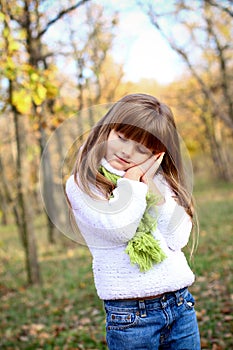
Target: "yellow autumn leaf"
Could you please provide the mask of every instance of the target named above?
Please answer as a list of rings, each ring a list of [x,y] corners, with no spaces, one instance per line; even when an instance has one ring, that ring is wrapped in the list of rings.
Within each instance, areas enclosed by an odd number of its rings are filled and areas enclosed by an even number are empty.
[[[5,17],[4,13],[0,12],[0,21],[4,21]]]
[[[37,106],[41,104],[46,98],[47,93],[47,89],[41,84],[38,84],[35,90],[32,94],[32,97],[33,101]]]
[[[56,97],[58,93],[58,89],[55,85],[51,84],[46,83],[48,84],[46,84],[47,92],[47,97],[50,98],[54,98]]]
[[[37,75],[34,71],[31,75],[30,73],[30,79],[34,82],[38,81],[39,79],[38,73]]]
[[[3,62],[3,67],[2,67],[4,71],[4,74],[8,79],[13,80],[15,79],[17,72],[17,67],[12,58],[13,57],[6,57],[6,59],[4,63]]]
[[[41,84],[38,84],[37,89],[37,93],[39,97],[43,100],[46,98],[47,89]]]
[[[8,47],[9,53],[12,53],[14,51],[18,51],[20,46],[18,45],[20,44],[15,41],[10,41]]]
[[[26,63],[22,63],[21,68],[23,69],[21,70],[27,73],[29,73],[31,69],[32,69],[30,64]]]
[[[13,70],[14,69],[16,68],[16,65],[13,60],[12,57],[7,57],[6,62],[7,67]]]
[[[23,114],[27,114],[30,113],[31,109],[31,97],[26,90],[20,89],[21,90],[17,90],[13,91],[12,102],[14,106],[15,106],[19,113]]]
[[[3,37],[5,38],[9,38],[8,37],[10,33],[9,29],[6,27],[5,27],[2,32],[3,33]]]
[[[27,33],[25,29],[19,29],[18,31],[19,39],[24,40],[27,38]]]

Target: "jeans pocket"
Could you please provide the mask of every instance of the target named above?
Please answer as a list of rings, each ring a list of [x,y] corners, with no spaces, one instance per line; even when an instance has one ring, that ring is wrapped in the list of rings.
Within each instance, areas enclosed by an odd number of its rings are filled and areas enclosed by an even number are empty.
[[[119,312],[108,310],[106,310],[107,315],[106,320],[106,326],[107,330],[123,330],[132,327],[138,323],[138,321],[139,317],[133,312]]]
[[[191,310],[195,309],[194,308],[195,303],[195,299],[194,298],[190,292],[189,293],[188,291],[187,296],[184,297],[184,304],[186,308],[186,309]]]

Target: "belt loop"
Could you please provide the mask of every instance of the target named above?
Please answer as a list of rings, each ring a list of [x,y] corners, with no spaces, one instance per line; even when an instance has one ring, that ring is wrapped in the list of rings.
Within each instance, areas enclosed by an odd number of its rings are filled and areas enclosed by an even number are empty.
[[[139,304],[140,316],[143,317],[147,317],[146,308],[145,301],[143,300],[139,300]]]
[[[179,306],[183,304],[184,299],[182,295],[182,291],[180,290],[176,291],[175,293],[177,306]]]

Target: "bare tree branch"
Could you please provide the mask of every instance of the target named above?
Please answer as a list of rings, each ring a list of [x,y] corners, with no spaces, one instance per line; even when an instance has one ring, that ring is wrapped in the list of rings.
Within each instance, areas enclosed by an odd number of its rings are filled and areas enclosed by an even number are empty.
[[[219,107],[216,102],[214,98],[212,96],[205,83],[200,76],[196,71],[189,58],[188,55],[183,48],[179,47],[172,38],[168,37],[164,32],[159,24],[157,19],[158,17],[157,15],[152,8],[150,8],[148,14],[151,21],[151,22],[164,38],[168,43],[172,49],[173,50],[180,56],[181,56],[184,62],[185,62],[193,76],[196,79],[200,86],[204,95],[210,100],[214,108],[214,114],[219,116],[218,117],[232,130],[233,130],[233,122],[223,111],[219,111]]]
[[[44,29],[38,33],[36,40],[37,39],[38,39],[45,34],[50,27],[51,26],[60,19],[68,13],[74,10],[85,3],[91,0],[82,0],[80,1],[74,5],[60,12],[55,18],[48,22]]]
[[[217,51],[218,53],[218,57],[217,55],[220,65],[221,74],[222,80],[222,87],[224,96],[227,103],[228,110],[229,114],[229,116],[233,122],[233,105],[232,96],[229,90],[229,85],[227,82],[227,72],[226,61],[224,57],[224,51],[225,47],[221,45],[220,41],[215,32],[213,28],[213,24],[211,18],[206,17],[205,19],[207,23],[208,29],[210,33],[214,39],[216,46]]]
[[[210,0],[203,0],[207,3],[212,6],[220,9],[228,14],[232,17],[233,17],[233,8],[232,10],[229,6],[229,8],[223,5],[224,4],[216,1]],[[232,3],[232,0],[229,1]]]

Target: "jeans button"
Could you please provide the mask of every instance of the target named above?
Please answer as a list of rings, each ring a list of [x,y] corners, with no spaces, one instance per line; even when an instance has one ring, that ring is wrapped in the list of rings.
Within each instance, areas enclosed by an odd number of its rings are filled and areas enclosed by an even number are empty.
[[[179,306],[183,304],[184,299],[185,298],[181,297],[180,296],[179,301],[177,305]]]

